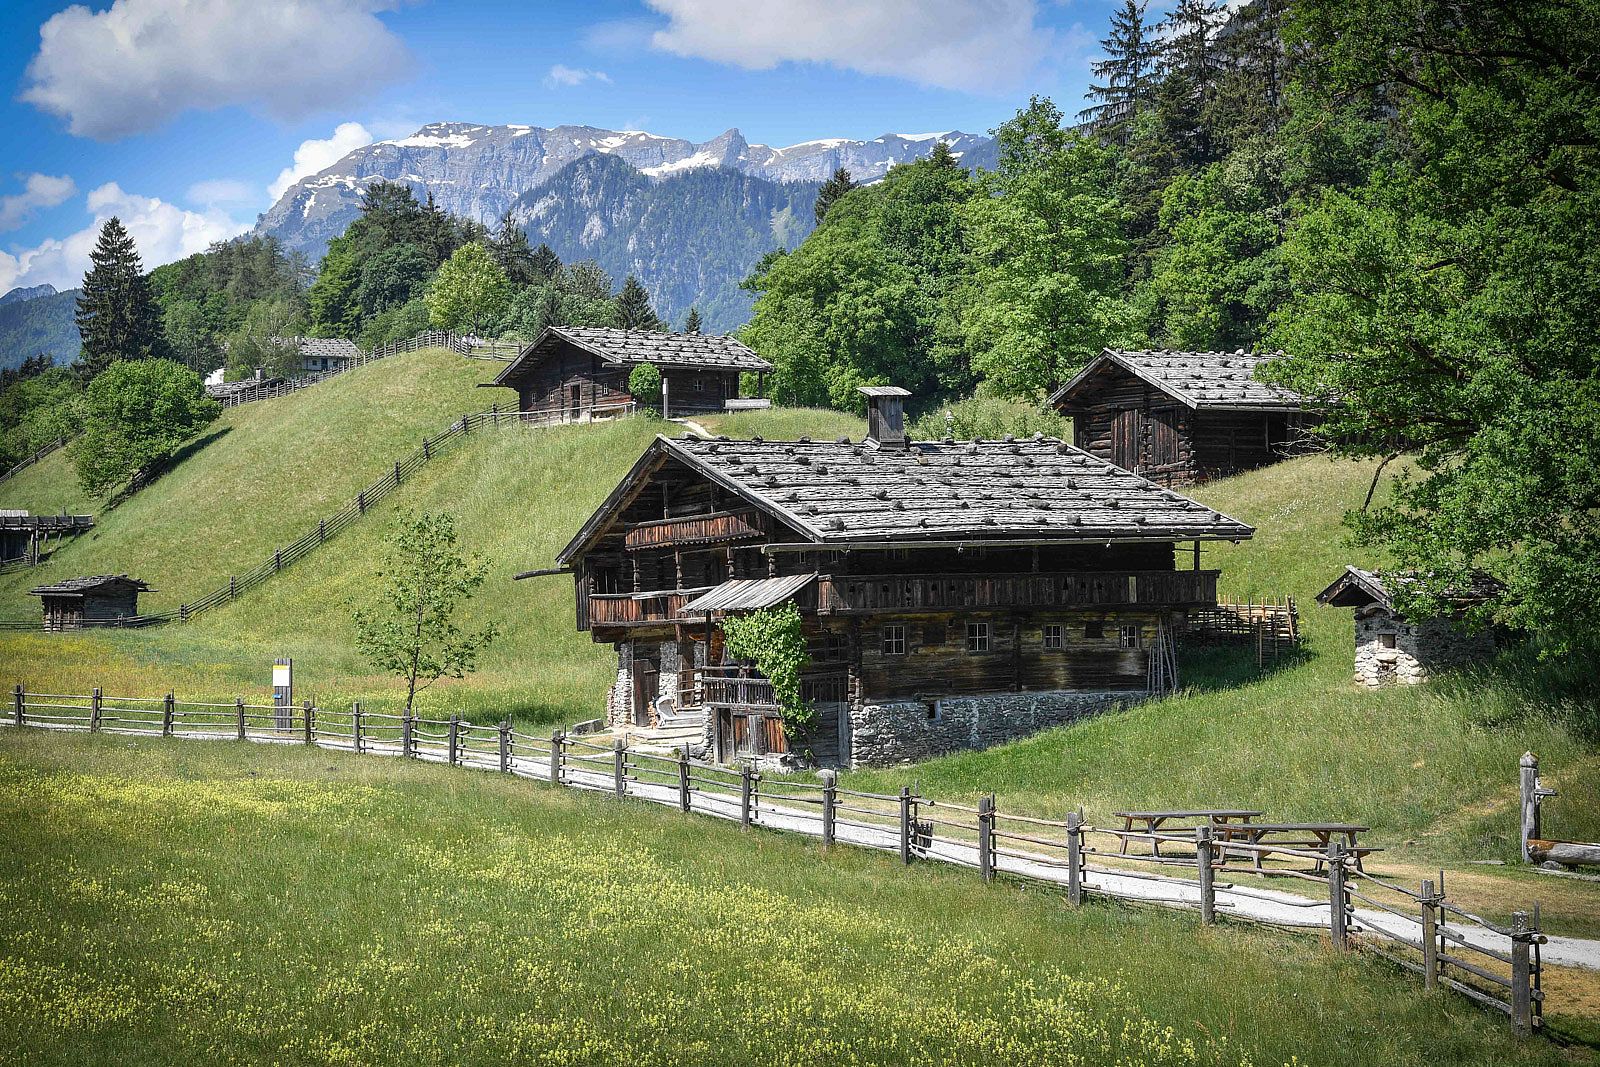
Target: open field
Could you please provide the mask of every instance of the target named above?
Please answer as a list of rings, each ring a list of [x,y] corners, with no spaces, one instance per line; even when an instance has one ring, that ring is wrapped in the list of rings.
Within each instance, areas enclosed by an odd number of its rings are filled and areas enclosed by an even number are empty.
[[[1453,997],[1424,995],[1414,983],[1361,956],[1335,957],[1314,939],[1232,926],[1201,930],[1190,916],[1096,905],[1073,911],[1053,896],[934,868],[904,869],[888,857],[814,844],[486,774],[290,747],[108,738],[0,732],[0,814],[12,845],[0,857],[0,1045],[14,1062],[545,1063],[1119,1063],[1492,1064],[1594,1063],[1593,1048],[1514,1041],[1502,1022]]]

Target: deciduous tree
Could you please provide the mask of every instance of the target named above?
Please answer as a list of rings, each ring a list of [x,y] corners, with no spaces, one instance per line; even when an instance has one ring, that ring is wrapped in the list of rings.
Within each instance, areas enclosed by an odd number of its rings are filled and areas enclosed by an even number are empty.
[[[160,358],[113,362],[89,382],[83,400],[83,432],[73,443],[70,452],[84,491],[98,496],[122,484],[138,472],[156,468],[220,414],[220,404],[206,396],[199,374],[173,361]]]
[[[489,325],[499,323],[511,291],[505,277],[484,245],[474,242],[460,246],[439,269],[429,287],[426,298],[432,324],[435,328],[481,334]]]

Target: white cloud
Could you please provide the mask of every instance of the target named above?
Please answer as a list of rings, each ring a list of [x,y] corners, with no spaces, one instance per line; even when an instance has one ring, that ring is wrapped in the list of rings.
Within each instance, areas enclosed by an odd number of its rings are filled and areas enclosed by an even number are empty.
[[[212,179],[197,182],[191,185],[186,192],[186,198],[190,203],[205,207],[247,204],[257,201],[261,195],[259,186],[236,179]]]
[[[275,201],[291,186],[303,177],[315,174],[329,167],[351,151],[372,143],[375,139],[372,133],[359,122],[346,122],[340,124],[329,138],[305,140],[295,151],[293,164],[283,169],[269,187],[270,196]]]
[[[609,84],[613,81],[604,71],[576,69],[560,64],[552,66],[544,79],[544,84],[549,88],[578,86],[590,81]]]
[[[394,5],[390,0],[294,0],[288,3],[265,3],[260,0],[119,0],[99,13],[79,3],[51,17],[40,28],[40,46],[28,68],[22,99],[67,120],[71,133],[106,140],[157,128],[184,110],[239,105],[259,108],[278,118],[294,119],[344,104],[378,85],[399,79],[412,68],[407,48],[374,14]]]
[[[54,207],[63,203],[76,192],[76,184],[70,176],[51,176],[39,173],[32,173],[18,176],[23,179],[24,187],[22,192],[0,197],[0,232],[14,229],[26,223],[36,210]]]
[[[1018,88],[1055,47],[1054,32],[1037,24],[1037,0],[861,0],[844,6],[833,0],[765,0],[753,15],[748,0],[646,0],[647,5],[668,17],[670,23],[652,36],[653,47],[670,53],[765,70],[784,62],[817,62],[872,75],[894,76],[928,86],[971,91],[997,91]]]
[[[129,193],[112,181],[89,192],[85,200],[86,211],[94,218],[92,224],[66,237],[48,239],[31,248],[0,253],[0,293],[21,285],[36,285],[47,282],[61,289],[77,287],[89,263],[89,256],[104,222],[113,215],[119,217],[134,239],[146,270],[206,249],[212,243],[234,237],[248,229],[250,224],[238,222],[215,208],[202,212],[188,211],[161,200]]]

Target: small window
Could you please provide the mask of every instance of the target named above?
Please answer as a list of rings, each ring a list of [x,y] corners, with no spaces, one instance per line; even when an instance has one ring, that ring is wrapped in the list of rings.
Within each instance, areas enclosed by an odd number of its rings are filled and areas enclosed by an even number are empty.
[[[893,548],[888,550],[888,557],[891,562],[903,562],[909,560],[910,556],[910,549],[901,547],[899,548]]]
[[[1397,641],[1396,634],[1392,633],[1383,633],[1379,635],[1380,648],[1389,649],[1395,649],[1397,646]]]
[[[699,393],[705,391],[705,386],[704,379],[698,376],[693,379],[693,391]]]
[[[906,635],[905,626],[897,624],[884,626],[882,630],[881,650],[884,655],[904,655],[906,651]]]
[[[1119,633],[1119,647],[1126,649],[1136,649],[1141,647],[1141,634],[1139,626],[1121,626]]]
[[[1063,630],[1062,626],[1058,624],[1044,625],[1042,631],[1042,644],[1045,649],[1058,650],[1064,648]]]
[[[967,628],[966,648],[969,653],[987,653],[990,649],[990,625],[986,623],[968,623]]]
[[[1104,635],[1104,625],[1100,622],[1086,622],[1084,626],[1084,637],[1087,639],[1103,639]]]

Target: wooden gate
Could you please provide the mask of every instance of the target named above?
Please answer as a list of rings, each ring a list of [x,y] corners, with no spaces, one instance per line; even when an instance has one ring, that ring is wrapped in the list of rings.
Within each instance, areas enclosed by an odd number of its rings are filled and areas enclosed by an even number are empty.
[[[1117,411],[1112,420],[1112,463],[1129,471],[1136,469],[1140,461],[1140,440],[1143,416],[1139,410],[1130,408]]]

